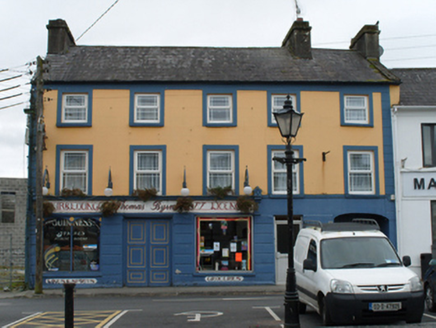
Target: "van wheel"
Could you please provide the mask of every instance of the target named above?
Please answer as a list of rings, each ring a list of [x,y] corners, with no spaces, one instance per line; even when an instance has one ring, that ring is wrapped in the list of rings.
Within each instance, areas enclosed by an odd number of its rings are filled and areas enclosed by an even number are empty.
[[[305,303],[299,302],[298,308],[299,312],[299,314],[305,314],[306,312],[307,305]]]
[[[324,325],[327,326],[331,326],[333,323],[331,319],[325,299],[325,297],[323,297],[320,301],[322,320]]]
[[[425,287],[425,304],[428,310],[432,312],[435,312],[436,310],[436,306],[435,302],[434,293],[430,285],[427,284]]]

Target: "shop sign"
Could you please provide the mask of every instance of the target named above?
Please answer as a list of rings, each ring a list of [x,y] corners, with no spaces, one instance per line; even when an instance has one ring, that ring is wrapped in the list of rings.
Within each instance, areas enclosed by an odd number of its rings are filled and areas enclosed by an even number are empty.
[[[403,192],[403,196],[408,197],[436,197],[436,172],[404,172],[402,174]]]
[[[97,280],[92,278],[58,278],[54,279],[47,279],[44,281],[48,284],[96,284],[97,282]]]
[[[205,279],[206,282],[242,282],[244,279],[244,277],[242,276],[209,276],[205,277]]]
[[[128,214],[137,213],[175,213],[174,207],[176,203],[175,201],[165,201],[156,200],[147,202],[137,201],[123,201],[117,213],[124,213]],[[95,213],[100,212],[100,204],[103,202],[95,201],[85,201],[77,200],[73,201],[64,200],[60,201],[52,201],[55,208],[54,213]],[[236,205],[236,201],[193,201],[194,208],[190,211],[198,213],[233,213],[237,211]]]

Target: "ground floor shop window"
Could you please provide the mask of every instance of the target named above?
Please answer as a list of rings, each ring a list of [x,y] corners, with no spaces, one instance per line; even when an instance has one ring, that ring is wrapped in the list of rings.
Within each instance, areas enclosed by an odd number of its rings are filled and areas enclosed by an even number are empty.
[[[68,219],[49,219],[44,222],[44,269],[47,271],[95,271],[99,270],[99,251],[100,229],[100,220],[92,218],[72,218]]]
[[[252,270],[252,256],[251,241],[252,237],[251,222],[251,217],[239,217],[235,218],[221,217],[208,218],[204,217],[197,217],[197,271],[231,271],[242,270],[247,271]]]

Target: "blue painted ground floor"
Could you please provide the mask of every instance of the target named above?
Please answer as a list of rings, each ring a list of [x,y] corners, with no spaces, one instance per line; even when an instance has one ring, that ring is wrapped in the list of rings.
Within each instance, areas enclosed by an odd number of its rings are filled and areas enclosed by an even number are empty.
[[[80,287],[167,286],[240,285],[284,284],[286,271],[288,235],[287,222],[287,198],[264,198],[256,199],[259,206],[256,212],[247,214],[237,211],[235,200],[217,201],[203,198],[194,201],[194,209],[186,213],[174,212],[174,200],[154,200],[146,202],[135,200],[124,200],[116,214],[104,218],[100,210],[101,200],[68,200],[50,199],[56,210],[44,220],[43,243],[43,278],[44,288],[59,288],[64,279],[73,279]],[[396,244],[396,232],[394,202],[384,197],[372,198],[350,198],[330,196],[294,198],[294,236],[306,221],[346,221],[352,218],[371,218],[377,220],[383,232]],[[28,227],[27,259],[28,263],[27,278],[29,285],[33,288],[35,275],[35,227],[31,223]]]

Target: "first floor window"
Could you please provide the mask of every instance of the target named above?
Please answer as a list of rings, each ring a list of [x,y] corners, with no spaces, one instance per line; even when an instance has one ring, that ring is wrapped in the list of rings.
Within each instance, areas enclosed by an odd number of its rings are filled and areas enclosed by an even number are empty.
[[[348,151],[348,176],[349,194],[374,194],[374,164],[373,153],[369,151]]]
[[[137,123],[155,123],[159,122],[160,118],[160,99],[159,94],[135,94],[135,117],[134,121]]]
[[[99,259],[100,222],[98,219],[90,218],[81,218],[57,219],[49,219],[44,222],[44,271],[95,271],[99,270],[100,258]]]
[[[275,124],[276,124],[274,113],[284,109],[283,108],[284,104],[287,99],[287,95],[272,95],[271,104],[271,117],[272,115],[271,122]],[[296,99],[295,95],[290,95],[290,100],[292,101],[292,105],[295,110],[296,110]]]
[[[15,221],[15,214],[16,196],[15,192],[1,192],[0,195],[0,213],[1,223],[14,223]]]
[[[63,103],[62,122],[67,123],[86,123],[88,119],[88,96],[85,94],[63,94]]]
[[[422,124],[422,138],[423,160],[423,167],[436,167],[436,130],[435,128],[436,124]]]
[[[88,189],[87,183],[88,179],[88,151],[64,151],[60,154],[62,155],[61,160],[61,189],[79,189],[86,194]]]
[[[280,163],[279,161],[273,160],[272,167],[272,194],[287,194],[287,171],[286,164]],[[299,179],[298,168],[299,164],[293,164],[292,169],[292,189],[294,194],[299,194]],[[286,154],[282,151],[272,151],[272,158],[276,157],[277,158],[284,158]],[[294,158],[299,158],[299,152],[294,150]]]
[[[232,96],[228,95],[208,95],[208,106],[207,110],[208,120],[207,118],[208,123],[232,123]]]
[[[252,236],[251,217],[239,217],[235,218],[221,217],[208,218],[204,217],[197,217],[197,271],[226,271],[239,270],[248,271],[252,270],[252,251],[251,244]]]
[[[344,111],[345,123],[358,124],[369,124],[368,113],[368,100],[366,96],[345,96],[344,101]]]
[[[208,151],[208,188],[213,189],[211,188],[223,187],[221,188],[230,187],[233,191],[234,187],[234,151]]]
[[[162,151],[137,151],[135,154],[135,176],[134,183],[135,181],[134,189],[156,189],[160,194],[162,191]]]

